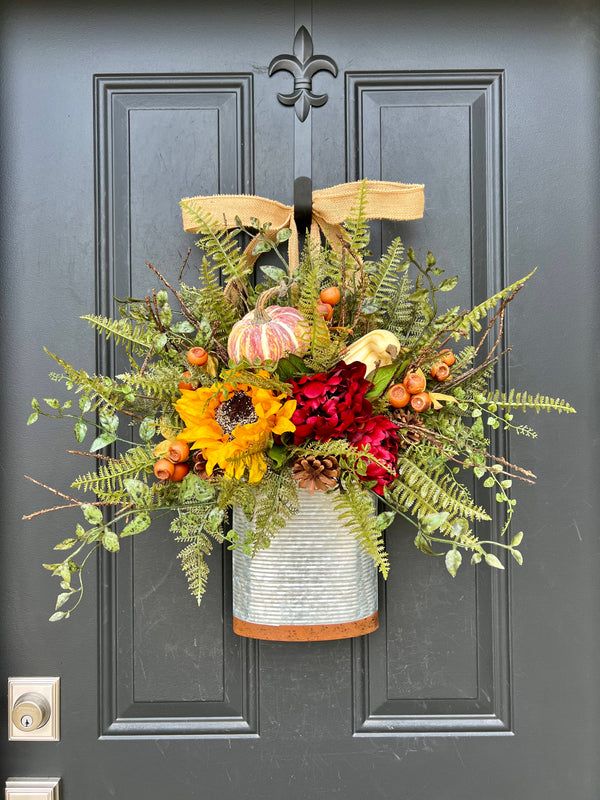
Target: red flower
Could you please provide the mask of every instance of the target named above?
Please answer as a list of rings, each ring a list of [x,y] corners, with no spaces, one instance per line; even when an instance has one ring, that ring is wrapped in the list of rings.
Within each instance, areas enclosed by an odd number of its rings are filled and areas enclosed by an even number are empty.
[[[397,476],[397,462],[399,447],[398,426],[384,415],[378,415],[358,420],[346,433],[346,439],[360,449],[365,449],[382,464],[366,459],[366,474],[359,477],[366,481],[376,481],[373,491],[382,496],[384,487],[393,481]]]
[[[372,387],[372,382],[365,380],[366,365],[357,361],[347,366],[342,360],[331,371],[304,376],[291,382],[293,398],[297,401],[297,407],[292,417],[292,421],[296,427],[294,438],[295,444],[300,444],[308,439],[322,441],[345,437],[348,429],[358,420],[370,416],[373,407],[365,396]]]

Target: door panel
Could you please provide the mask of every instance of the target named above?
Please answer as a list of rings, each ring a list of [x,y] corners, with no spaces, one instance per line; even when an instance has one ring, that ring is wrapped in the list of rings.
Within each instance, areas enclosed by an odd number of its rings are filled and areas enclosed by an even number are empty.
[[[595,3],[520,3],[358,3],[259,2],[230,5],[4,3],[1,61],[2,103],[1,375],[3,387],[0,566],[2,674],[62,676],[61,742],[53,743],[2,742],[4,771],[13,775],[62,775],[65,800],[116,798],[346,800],[424,800],[441,794],[449,800],[589,800],[600,785],[595,749],[600,731],[597,492],[597,305],[598,133],[597,100],[599,21]],[[46,622],[55,586],[38,567],[70,521],[49,515],[25,527],[20,514],[48,503],[45,492],[22,481],[23,472],[65,488],[87,462],[62,454],[71,443],[69,426],[25,425],[29,398],[55,395],[42,343],[86,369],[120,367],[77,318],[93,308],[109,313],[115,295],[143,294],[151,282],[146,259],[174,280],[193,238],[181,232],[177,201],[188,194],[252,192],[291,203],[295,170],[311,171],[315,188],[364,177],[426,183],[426,216],[421,222],[373,226],[373,250],[398,233],[415,249],[432,249],[449,272],[462,278],[456,301],[468,305],[539,263],[539,276],[512,307],[505,340],[515,350],[498,386],[529,386],[572,400],[580,413],[573,419],[535,418],[539,441],[497,438],[496,449],[541,475],[537,488],[514,491],[520,503],[517,525],[528,533],[525,568],[496,572],[465,568],[452,581],[438,562],[414,551],[409,530],[400,524],[387,534],[393,573],[380,590],[381,630],[356,642],[293,644],[243,641],[231,633],[230,555],[214,552],[208,593],[200,609],[189,599],[166,523],[99,562],[78,615],[58,626]],[[335,59],[339,75],[317,74],[313,88],[329,99],[302,124],[275,96],[292,88],[288,72],[267,77],[269,60],[290,50],[298,25],[310,28],[316,50]],[[484,533],[497,536],[503,520],[495,517]]]
[[[401,225],[384,223],[374,240],[375,249],[398,233],[418,250],[433,248],[440,262],[461,278],[455,300],[464,306],[479,302],[504,284],[502,189],[502,102],[503,72],[352,72],[346,74],[347,130],[347,155],[350,180],[365,176],[388,180],[425,181],[428,211],[423,223]],[[508,653],[506,587],[506,575],[483,570],[461,572],[450,585],[441,571],[414,549],[408,528],[387,534],[397,568],[382,590],[385,626],[361,645],[358,661],[360,679],[357,684],[355,719],[357,733],[510,730],[510,680],[505,657]],[[493,515],[493,523],[479,526],[481,538],[488,538],[503,525],[487,494],[477,489],[478,499]],[[498,454],[506,450],[506,442],[497,441]],[[505,376],[497,375],[500,386]]]
[[[97,155],[96,160],[99,260],[97,268],[102,314],[116,313],[113,297],[144,296],[151,276],[146,260],[156,264],[170,281],[176,281],[191,242],[181,229],[179,199],[196,194],[235,194],[252,192],[253,104],[252,75],[152,76],[98,76],[94,82]],[[167,520],[156,526],[157,547],[150,549],[134,539],[124,547],[121,559],[102,558],[101,607],[101,680],[102,736],[108,736],[255,733],[257,728],[256,643],[234,637],[231,627],[230,563],[223,552],[213,554],[209,589],[200,609],[188,601],[183,609],[179,595],[188,591],[174,554]],[[99,351],[108,366],[112,349]],[[185,279],[193,280],[191,265]],[[126,362],[116,366],[126,371]]]

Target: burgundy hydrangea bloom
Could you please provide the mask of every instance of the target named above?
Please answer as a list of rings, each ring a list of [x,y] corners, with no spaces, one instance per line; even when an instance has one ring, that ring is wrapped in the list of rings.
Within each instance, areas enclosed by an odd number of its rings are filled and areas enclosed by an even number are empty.
[[[373,491],[382,496],[384,487],[397,477],[397,462],[399,447],[398,426],[384,415],[377,415],[359,420],[346,433],[346,439],[359,448],[365,448],[384,465],[381,465],[365,458],[366,474],[360,477],[366,481],[376,481]]]
[[[291,420],[296,426],[294,437],[295,444],[300,444],[307,440],[325,441],[338,438],[345,438],[347,430],[358,420],[370,416],[373,407],[365,396],[372,387],[372,382],[365,380],[366,366],[358,361],[348,365],[342,361],[329,371],[303,376],[292,382],[292,396],[297,402],[297,407]]]

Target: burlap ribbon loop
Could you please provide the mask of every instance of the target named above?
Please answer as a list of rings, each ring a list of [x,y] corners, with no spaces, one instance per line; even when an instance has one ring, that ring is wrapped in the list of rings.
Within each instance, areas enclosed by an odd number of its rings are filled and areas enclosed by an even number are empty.
[[[368,180],[337,185],[314,191],[310,240],[315,245],[320,243],[322,234],[334,250],[340,250],[347,235],[343,224],[351,215],[356,206],[358,194],[362,183],[366,185],[365,212],[368,220],[412,220],[422,218],[424,213],[424,185]],[[288,228],[292,231],[288,243],[288,260],[291,273],[299,266],[299,236],[294,217],[294,208],[276,201],[258,196],[244,195],[214,195],[183,198],[182,203],[183,228],[188,233],[199,233],[199,226],[194,212],[201,211],[209,214],[219,224],[228,229],[239,227],[236,218],[247,228],[252,227],[252,220],[257,219],[262,223],[270,222],[270,232],[275,236],[280,229]],[[255,237],[246,248],[246,255],[253,264],[259,256],[253,252],[259,237]]]

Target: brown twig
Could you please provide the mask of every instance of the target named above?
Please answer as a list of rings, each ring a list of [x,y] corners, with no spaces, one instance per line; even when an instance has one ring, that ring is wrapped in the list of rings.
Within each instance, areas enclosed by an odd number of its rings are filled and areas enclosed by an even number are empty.
[[[463,373],[454,380],[444,383],[444,389],[446,391],[459,385],[471,377],[486,369],[490,366],[495,363],[503,356],[507,354],[512,350],[508,347],[497,355],[498,356],[489,357],[481,364]]]
[[[150,296],[146,296],[144,301],[149,314],[153,321],[155,326],[160,330],[163,331],[164,329],[160,320],[157,316],[153,307]]]
[[[79,505],[81,501],[74,497],[52,487],[28,475],[23,475],[26,479],[39,486],[62,498]]]
[[[489,458],[503,465],[535,480],[537,477],[533,472],[529,470],[514,464],[508,461],[502,457],[491,454],[488,454]]]
[[[184,272],[187,267],[192,250],[192,248],[189,248],[185,257],[181,265],[178,277],[178,281],[181,282]]]
[[[182,311],[190,323],[196,327],[200,324],[186,304],[181,295],[168,281],[150,261],[145,261],[146,265],[172,293],[178,301]]]
[[[114,504],[106,501],[96,501],[87,503],[82,501],[80,502],[76,502],[45,508],[29,514],[23,515],[21,519],[24,521],[28,521],[44,514],[56,511],[72,508],[78,508],[84,505],[97,506],[109,506]]]
[[[115,460],[108,456],[102,455],[98,453],[93,453],[89,451],[70,450],[65,451],[69,454],[89,457],[94,458],[98,460],[109,462]]]

